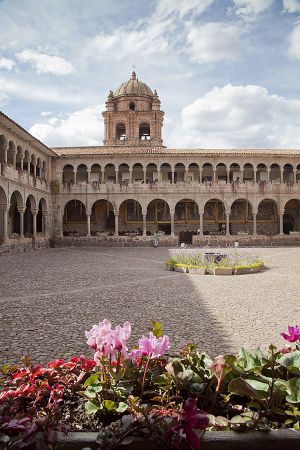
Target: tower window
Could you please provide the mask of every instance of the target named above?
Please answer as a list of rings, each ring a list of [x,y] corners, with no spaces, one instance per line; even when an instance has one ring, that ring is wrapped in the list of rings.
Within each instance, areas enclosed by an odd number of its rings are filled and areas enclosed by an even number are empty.
[[[129,110],[135,111],[135,103],[134,102],[130,102],[129,105]]]
[[[126,140],[126,128],[124,123],[119,123],[116,127],[116,139],[119,140]]]
[[[150,140],[150,125],[146,123],[142,123],[139,128],[139,139],[142,140]]]

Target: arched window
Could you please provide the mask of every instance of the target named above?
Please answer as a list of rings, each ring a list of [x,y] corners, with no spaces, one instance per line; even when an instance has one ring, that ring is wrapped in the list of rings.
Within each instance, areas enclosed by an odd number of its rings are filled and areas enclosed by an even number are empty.
[[[135,103],[131,101],[129,104],[129,110],[134,111],[135,111]]]
[[[118,123],[116,127],[116,139],[119,140],[126,140],[126,127],[124,123]]]
[[[142,140],[150,140],[150,125],[147,123],[141,123],[139,129],[139,139]]]

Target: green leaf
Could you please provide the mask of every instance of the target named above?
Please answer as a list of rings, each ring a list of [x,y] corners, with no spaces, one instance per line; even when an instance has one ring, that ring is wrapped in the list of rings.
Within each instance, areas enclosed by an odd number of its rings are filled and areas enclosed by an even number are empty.
[[[92,375],[85,381],[84,386],[85,387],[90,386],[94,384],[99,384],[99,373],[96,373]]]
[[[94,403],[90,401],[87,401],[85,404],[85,410],[87,414],[93,414],[97,412],[100,408],[99,409],[99,405],[97,405]]]
[[[285,384],[287,388],[287,392],[286,401],[290,402],[291,403],[300,403],[300,378],[294,378],[285,382]]]
[[[116,407],[116,412],[121,413],[122,413],[128,409],[128,405],[127,404],[123,402],[119,402],[117,409]]]
[[[251,422],[252,420],[252,419],[246,416],[236,415],[238,416],[234,416],[230,421],[231,424],[243,424],[247,422]]]
[[[149,327],[149,331],[152,332],[155,337],[159,337],[163,336],[162,324],[161,322],[151,321],[151,326]]]
[[[265,403],[264,400],[268,397],[269,391],[269,385],[260,381],[250,379],[236,378],[229,383],[228,387],[229,391],[236,395],[245,396],[251,399],[251,400],[255,400],[261,403]]]
[[[243,348],[239,351],[239,356],[236,361],[235,364],[237,367],[242,369],[247,372],[250,371],[256,371],[260,369],[265,365],[267,361],[264,357],[260,349],[258,348],[253,352],[249,352]]]
[[[284,355],[276,361],[283,366],[290,372],[300,375],[300,350],[295,350],[294,352],[288,353]]]
[[[85,395],[89,398],[96,398],[98,393],[102,391],[102,387],[101,385],[97,385],[95,386],[88,386],[86,390],[85,391]]]
[[[182,379],[183,380],[186,376],[186,370],[184,366],[179,358],[174,358],[165,366],[165,370],[166,369],[168,373],[170,373],[173,377]]]
[[[108,411],[112,411],[116,409],[116,403],[114,401],[110,400],[104,400],[102,404],[104,408]]]

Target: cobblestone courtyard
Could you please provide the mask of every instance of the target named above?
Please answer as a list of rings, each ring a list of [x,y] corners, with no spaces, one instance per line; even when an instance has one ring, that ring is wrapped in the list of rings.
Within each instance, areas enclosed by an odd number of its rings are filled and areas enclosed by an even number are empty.
[[[168,256],[168,250],[161,248],[91,248],[52,249],[6,256],[0,259],[0,298],[1,336],[0,363],[15,362],[24,354],[30,354],[36,361],[43,362],[57,357],[66,358],[76,354],[91,354],[86,345],[84,331],[105,318],[111,319],[114,325],[130,319],[133,330],[131,343],[135,342],[147,328],[150,319],[161,320],[171,341],[171,352],[178,350],[182,344],[192,340],[213,356],[225,351],[235,351],[242,345],[251,348],[259,345],[265,347],[271,342],[281,345],[282,341],[278,334],[290,324],[299,323],[300,285],[300,248],[272,248],[258,249],[268,267],[265,272],[251,275],[224,277],[189,275],[165,271],[163,262]]]

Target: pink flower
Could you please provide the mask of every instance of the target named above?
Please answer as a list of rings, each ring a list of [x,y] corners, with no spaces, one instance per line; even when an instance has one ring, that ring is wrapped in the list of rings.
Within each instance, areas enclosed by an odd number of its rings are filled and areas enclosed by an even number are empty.
[[[104,355],[110,357],[112,361],[116,361],[116,357],[115,353],[119,352],[127,358],[127,341],[130,336],[131,332],[131,326],[129,322],[125,322],[122,328],[119,324],[115,329],[112,329],[110,320],[105,319],[97,325],[94,325],[90,331],[86,331],[85,334],[87,338],[87,343],[94,351],[95,349],[94,359],[96,362],[104,356]]]
[[[295,327],[291,326],[288,326],[288,330],[289,334],[284,333],[280,333],[281,335],[286,341],[291,342],[300,342],[300,328],[297,324]]]
[[[181,448],[181,443],[184,439],[193,449],[200,449],[200,440],[194,430],[205,430],[209,423],[209,420],[205,412],[197,408],[197,401],[192,398],[188,398],[185,402],[181,416],[180,421],[177,425],[169,430],[169,437],[175,448]]]
[[[130,356],[133,361],[143,356],[147,356],[150,360],[164,355],[166,351],[170,348],[169,337],[165,335],[157,339],[151,331],[148,338],[143,336],[138,342],[139,344],[139,348],[134,350],[130,353]]]

